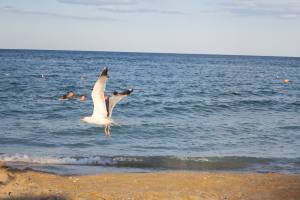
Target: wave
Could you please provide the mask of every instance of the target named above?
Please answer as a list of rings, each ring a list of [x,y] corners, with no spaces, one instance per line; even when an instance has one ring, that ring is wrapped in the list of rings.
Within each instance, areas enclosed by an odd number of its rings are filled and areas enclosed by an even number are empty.
[[[300,126],[296,125],[292,126],[294,125],[289,125],[291,126],[282,126],[278,127],[279,129],[290,130],[300,130]]]
[[[216,157],[186,157],[164,156],[102,156],[80,157],[41,157],[17,154],[12,155],[6,154],[0,154],[0,160],[8,163],[27,164],[55,165],[100,166],[124,168],[138,168],[145,169],[168,170],[211,170],[256,171],[268,171],[285,172],[300,173],[300,158],[266,158],[248,157],[238,156]]]

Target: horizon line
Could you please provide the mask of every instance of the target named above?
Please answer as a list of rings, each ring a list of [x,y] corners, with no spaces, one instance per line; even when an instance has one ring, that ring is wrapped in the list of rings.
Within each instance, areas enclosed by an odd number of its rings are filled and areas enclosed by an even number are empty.
[[[292,58],[300,58],[300,56],[294,56],[274,55],[263,55],[243,54],[229,54],[209,53],[197,53],[177,52],[155,52],[139,51],[141,52],[135,51],[116,51],[96,50],[84,50],[64,49],[39,49],[19,48],[0,48],[0,50],[14,50],[41,51],[62,51],[81,52],[97,52],[116,53],[127,53],[146,54],[172,54],[177,55],[175,54],[186,55],[204,55],[223,56],[239,56],[258,57],[273,57]]]

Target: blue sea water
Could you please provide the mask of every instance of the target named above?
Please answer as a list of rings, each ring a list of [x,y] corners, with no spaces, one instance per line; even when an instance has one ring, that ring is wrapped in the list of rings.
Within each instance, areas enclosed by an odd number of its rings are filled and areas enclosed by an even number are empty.
[[[228,171],[300,173],[300,58],[243,56],[166,54],[100,52],[18,50],[0,50],[0,160],[5,161],[13,166],[31,168],[64,174],[79,174],[113,171],[190,170],[203,171],[219,170]],[[113,111],[113,118],[120,126],[111,127],[111,137],[104,136],[103,128],[80,122],[81,117],[91,115],[93,106],[90,94],[94,83],[104,66],[109,67],[108,93],[129,88],[136,89],[131,95],[120,102]],[[71,89],[79,94],[87,95],[88,99],[82,103],[77,100],[61,101],[57,99]],[[283,79],[289,79],[288,85],[283,83]]]

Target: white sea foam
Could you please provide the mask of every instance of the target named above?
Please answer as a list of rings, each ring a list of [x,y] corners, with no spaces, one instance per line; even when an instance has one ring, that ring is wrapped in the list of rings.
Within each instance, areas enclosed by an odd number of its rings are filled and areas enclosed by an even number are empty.
[[[297,168],[299,162],[299,158],[295,160],[287,160],[283,162],[279,162],[275,159],[266,158],[246,157],[185,157],[163,156],[151,156],[147,157],[141,156],[101,156],[79,157],[53,157],[33,156],[21,154],[0,154],[0,160],[12,165],[16,165],[34,167],[37,165],[41,165],[46,167],[52,165],[76,165],[81,167],[84,166],[96,166],[126,168],[160,169],[173,169],[202,170],[248,170],[252,171],[259,170],[263,167],[265,171],[279,171],[284,170],[288,172],[289,170],[299,172],[299,168]]]
[[[29,156],[27,155],[17,154],[11,155],[7,154],[3,154],[1,155],[0,156],[0,161],[9,162],[22,163],[39,164],[43,164],[64,165],[109,165],[113,164],[113,160],[112,158],[96,156],[95,157],[77,158],[66,157],[64,158],[44,157]]]

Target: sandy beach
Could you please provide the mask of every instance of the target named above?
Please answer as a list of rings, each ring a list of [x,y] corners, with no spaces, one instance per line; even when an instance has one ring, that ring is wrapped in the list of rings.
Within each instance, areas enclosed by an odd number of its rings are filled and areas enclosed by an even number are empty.
[[[11,169],[1,163],[0,174],[0,200],[17,199],[23,200],[32,199],[91,199],[104,199],[108,200],[117,199],[185,199],[195,200],[200,199],[207,199],[211,200],[218,199],[229,199],[233,200],[238,199],[252,200],[256,199],[271,200],[298,200],[300,196],[300,175],[292,175],[269,173],[265,174],[249,173],[234,173],[182,172],[184,171],[172,172],[142,173],[116,173],[112,174],[108,173],[86,176],[64,176],[27,170],[22,171]]]

